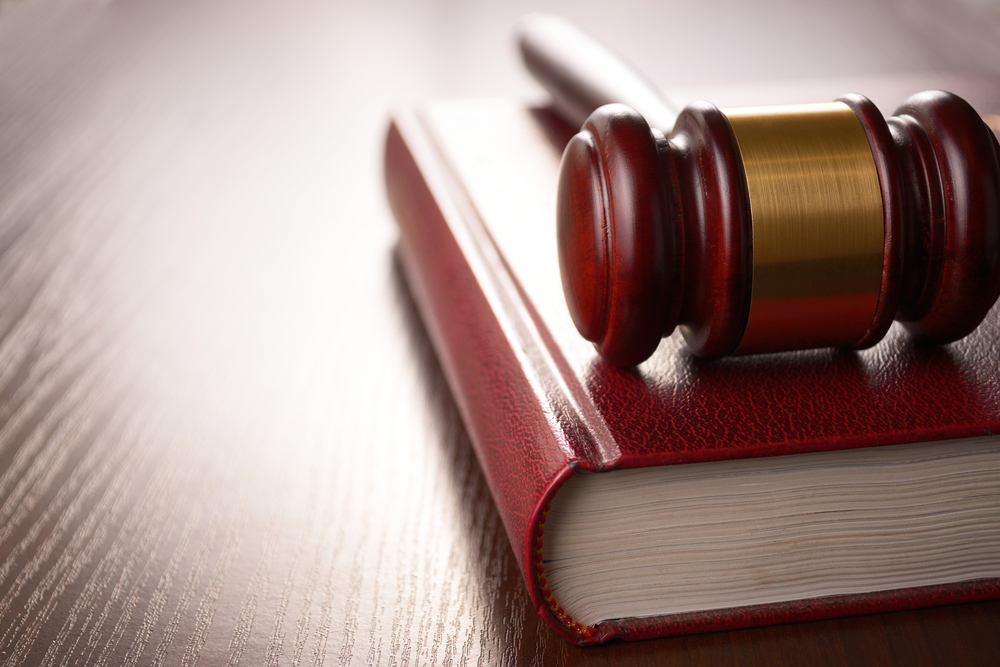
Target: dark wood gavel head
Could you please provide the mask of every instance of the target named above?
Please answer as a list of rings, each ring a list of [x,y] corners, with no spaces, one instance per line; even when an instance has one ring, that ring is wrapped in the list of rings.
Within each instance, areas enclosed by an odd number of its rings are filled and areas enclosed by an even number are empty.
[[[649,126],[640,114],[621,104],[609,104],[596,110],[565,149],[560,170],[557,211],[560,261],[566,300],[577,329],[612,363],[631,366],[645,360],[678,325],[691,351],[702,358],[836,346],[866,348],[880,341],[895,318],[918,340],[946,344],[975,330],[1000,294],[1000,150],[996,138],[969,104],[955,95],[934,90],[910,97],[888,120],[864,96],[848,94],[834,103],[721,110],[701,101],[684,108],[668,137]]]

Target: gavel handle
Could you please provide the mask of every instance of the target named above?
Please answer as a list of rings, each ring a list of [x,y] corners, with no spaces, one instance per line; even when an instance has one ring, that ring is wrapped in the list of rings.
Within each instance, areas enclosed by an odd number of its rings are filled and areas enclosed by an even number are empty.
[[[544,14],[533,14],[522,19],[518,28],[518,40],[521,53],[528,70],[553,95],[555,110],[574,126],[579,127],[595,109],[605,104],[616,102],[626,104],[642,114],[649,124],[667,134],[673,126],[678,110],[660,91],[631,65],[614,52],[585,33],[573,23],[559,16]]]

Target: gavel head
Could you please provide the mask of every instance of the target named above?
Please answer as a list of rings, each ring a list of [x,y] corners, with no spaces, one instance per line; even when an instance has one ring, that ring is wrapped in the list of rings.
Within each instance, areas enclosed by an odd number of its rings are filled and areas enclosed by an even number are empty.
[[[956,340],[976,329],[1000,294],[1000,144],[970,105],[955,95],[934,90],[911,97],[887,120],[866,97],[850,94],[833,103],[721,110],[701,101],[684,108],[669,136],[650,128],[638,112],[619,104],[606,105],[595,111],[565,149],[559,173],[557,220],[561,272],[567,303],[577,329],[612,363],[630,366],[645,360],[678,325],[691,351],[703,358],[834,346],[864,348],[879,342],[895,318],[918,340],[939,344]]]

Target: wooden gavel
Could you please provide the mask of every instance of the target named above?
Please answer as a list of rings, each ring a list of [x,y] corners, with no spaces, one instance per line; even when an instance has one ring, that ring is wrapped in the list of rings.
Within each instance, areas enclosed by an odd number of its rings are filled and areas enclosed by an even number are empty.
[[[627,64],[562,18],[534,15],[521,24],[520,47],[529,70],[551,91],[556,109],[583,128],[566,146],[560,168],[557,201],[559,259],[566,300],[576,328],[608,360],[623,367],[645,361],[678,325],[692,352],[702,358],[837,346],[864,349],[880,341],[896,318],[916,340],[942,344],[963,338],[980,324],[1000,294],[1000,144],[975,110],[957,95],[934,90],[912,96],[887,120],[865,96],[850,94],[832,103],[726,109],[702,101],[688,105],[676,117],[660,93]]]

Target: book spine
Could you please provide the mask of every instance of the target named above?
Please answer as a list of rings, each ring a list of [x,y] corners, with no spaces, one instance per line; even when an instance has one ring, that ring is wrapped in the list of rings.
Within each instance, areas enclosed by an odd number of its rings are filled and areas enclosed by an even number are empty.
[[[556,490],[577,466],[601,467],[587,457],[586,433],[563,386],[565,378],[551,368],[544,343],[539,343],[533,312],[450,169],[415,112],[396,115],[386,136],[385,179],[389,201],[401,232],[397,256],[461,414],[520,565],[535,608],[560,633],[578,642],[568,625],[556,619],[539,583],[537,543],[543,513]]]

